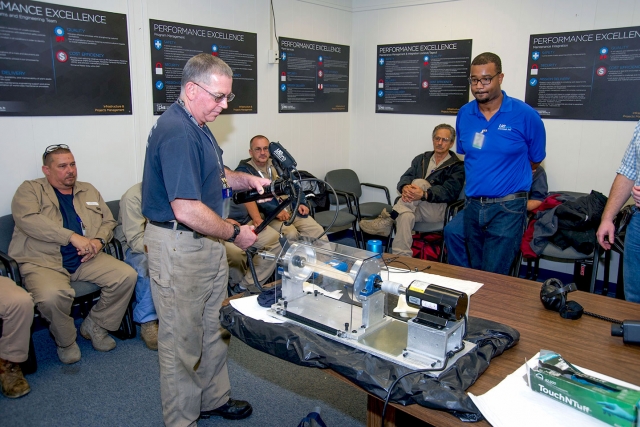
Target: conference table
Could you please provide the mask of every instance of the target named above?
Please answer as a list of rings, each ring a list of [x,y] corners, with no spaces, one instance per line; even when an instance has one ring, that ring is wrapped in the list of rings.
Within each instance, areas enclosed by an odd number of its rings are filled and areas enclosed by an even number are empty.
[[[624,344],[622,337],[611,337],[611,322],[584,315],[578,320],[562,319],[558,313],[545,309],[539,299],[541,283],[512,277],[463,268],[440,263],[389,254],[383,254],[390,267],[415,269],[438,275],[483,283],[482,287],[470,298],[470,316],[477,317],[505,324],[519,331],[521,340],[512,348],[492,359],[489,367],[467,391],[477,395],[484,394],[517,369],[542,349],[551,350],[560,354],[570,363],[640,386],[640,345]],[[390,404],[386,411],[385,426],[470,426],[447,412],[429,409],[416,404],[408,405]],[[578,302],[587,311],[618,320],[640,320],[640,305],[600,295],[578,291],[568,294],[568,299]],[[369,393],[367,407],[367,426],[380,427],[383,401]],[[328,368],[329,373],[356,387],[360,388]],[[490,426],[488,422],[483,421],[472,424],[479,427]]]
[[[520,341],[512,348],[491,360],[490,366],[467,391],[477,395],[484,394],[517,369],[542,349],[555,351],[573,364],[635,384],[640,386],[640,345],[623,344],[623,338],[611,336],[611,322],[584,315],[578,320],[562,319],[558,313],[544,308],[539,297],[542,283],[438,263],[388,254],[383,255],[389,266],[422,270],[432,274],[479,282],[484,284],[470,299],[470,315],[498,322],[513,327],[521,333]],[[386,410],[385,427],[413,425],[454,426],[470,425],[443,411],[432,410],[416,404],[405,406],[392,404]],[[578,302],[587,311],[619,320],[640,320],[640,305],[600,295],[578,291],[568,294],[568,299]],[[369,393],[368,398],[367,426],[380,427],[383,401]],[[479,427],[490,426],[487,421],[471,424]],[[335,376],[351,384],[337,373],[330,371]],[[424,423],[416,423],[416,418]]]

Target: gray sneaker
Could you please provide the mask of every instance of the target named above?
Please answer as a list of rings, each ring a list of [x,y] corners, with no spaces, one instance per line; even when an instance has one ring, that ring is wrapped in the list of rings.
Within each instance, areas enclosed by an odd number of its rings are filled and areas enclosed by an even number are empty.
[[[57,346],[57,354],[61,362],[65,364],[73,364],[77,362],[81,359],[81,352],[75,340],[71,345],[64,347]]]
[[[86,339],[90,339],[95,350],[106,352],[111,350],[116,347],[115,340],[109,336],[108,331],[95,323],[92,319],[90,313],[85,319],[81,325],[80,330],[81,335]]]
[[[393,227],[394,221],[390,216],[390,215],[385,208],[378,217],[374,219],[370,220],[361,220],[359,224],[362,231],[368,234],[384,236],[389,236]]]

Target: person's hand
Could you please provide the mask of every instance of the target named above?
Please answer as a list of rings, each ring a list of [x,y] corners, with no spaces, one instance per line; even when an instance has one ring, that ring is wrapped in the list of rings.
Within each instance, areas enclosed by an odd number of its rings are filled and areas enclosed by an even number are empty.
[[[611,249],[611,244],[615,237],[615,227],[612,221],[603,219],[598,229],[596,234],[598,242],[605,250]]]
[[[87,238],[76,233],[75,233],[70,237],[70,242],[77,250],[78,256],[84,257],[80,261],[84,262],[94,257],[97,253],[95,246],[92,244],[91,240]],[[99,242],[97,243],[101,246]]]
[[[640,207],[640,186],[634,186],[632,190],[632,196],[637,207]]]
[[[254,244],[257,239],[257,235],[254,232],[255,227],[253,226],[244,225],[240,227],[240,233],[236,237],[235,241],[233,243],[241,249],[245,250]]]
[[[99,239],[92,239],[90,240],[92,247],[93,245],[94,252],[94,256],[98,254],[103,248],[103,246]]]
[[[285,209],[283,209],[276,217],[278,220],[284,222],[290,219],[290,215],[288,211]]]
[[[301,215],[308,215],[310,211],[308,207],[305,205],[300,204],[298,210],[298,211],[300,214]]]
[[[262,218],[258,218],[260,219],[253,220],[253,226],[256,227],[260,226],[264,221]]]
[[[421,188],[412,184],[404,186],[402,190],[402,200],[407,203],[420,200],[425,192]]]

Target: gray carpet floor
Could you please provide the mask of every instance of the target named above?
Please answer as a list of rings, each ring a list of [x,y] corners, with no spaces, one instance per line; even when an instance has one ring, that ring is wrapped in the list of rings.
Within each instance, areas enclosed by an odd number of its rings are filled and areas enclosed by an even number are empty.
[[[163,426],[162,421],[157,353],[146,348],[139,337],[123,341],[116,339],[117,347],[106,354],[92,349],[90,342],[79,336],[77,341],[82,351],[82,360],[74,365],[63,365],[58,360],[54,343],[47,330],[43,329],[33,334],[38,363],[38,371],[26,377],[32,389],[31,393],[19,399],[9,399],[0,395],[0,425],[15,427],[56,426],[137,426]],[[357,427],[366,425],[366,394],[318,369],[298,366],[253,349],[232,336],[230,340],[228,363],[232,386],[232,397],[250,401],[254,409],[253,414],[245,420],[230,421],[217,417],[199,421],[199,426],[297,426],[301,419],[318,407],[327,426]]]

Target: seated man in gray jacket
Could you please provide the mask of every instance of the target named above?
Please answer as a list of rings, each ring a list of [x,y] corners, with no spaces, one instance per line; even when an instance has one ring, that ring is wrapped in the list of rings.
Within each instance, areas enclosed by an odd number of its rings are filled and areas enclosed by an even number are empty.
[[[451,149],[455,141],[455,129],[447,124],[438,124],[432,132],[432,139],[434,151],[428,151],[417,156],[413,160],[410,167],[401,177],[397,187],[402,196],[394,206],[391,213],[383,211],[377,219],[360,221],[360,227],[365,233],[389,236],[395,219],[396,225],[396,233],[392,246],[392,252],[399,255],[412,256],[412,230],[416,221],[426,221],[433,222],[443,220],[447,204],[457,200],[463,187],[465,178],[464,164]]]

